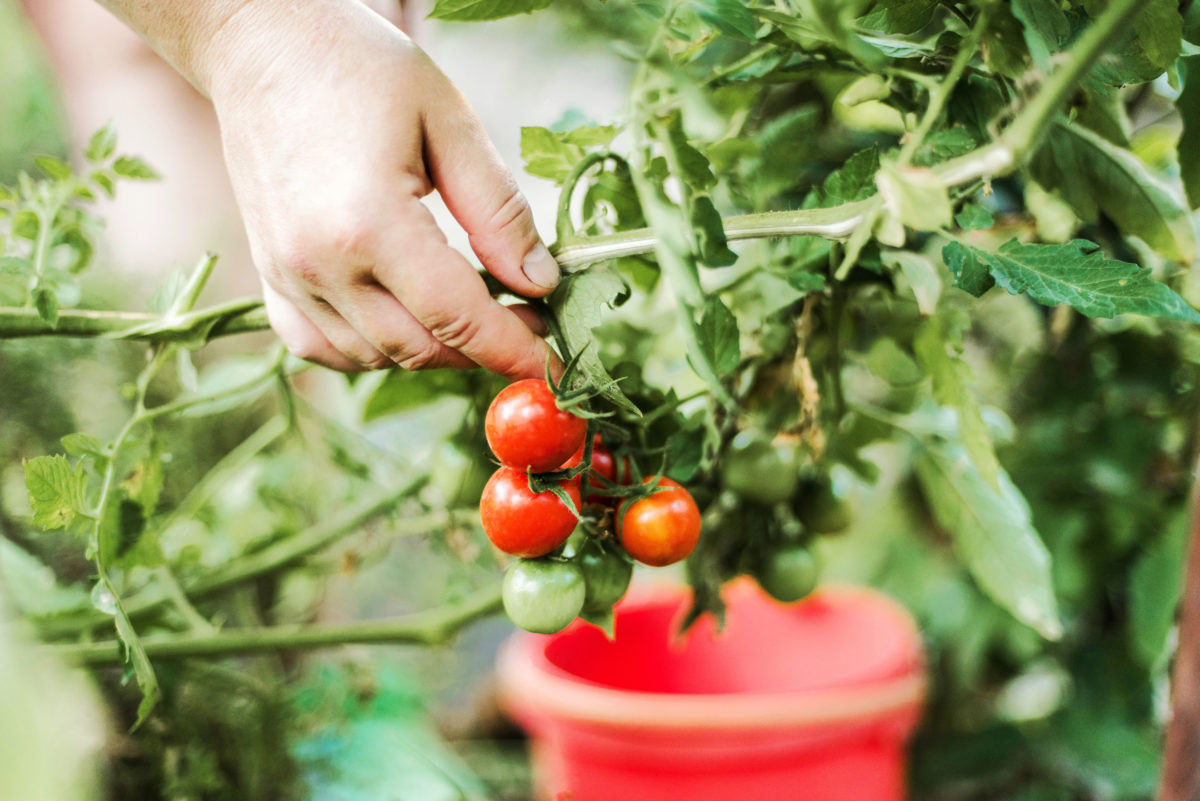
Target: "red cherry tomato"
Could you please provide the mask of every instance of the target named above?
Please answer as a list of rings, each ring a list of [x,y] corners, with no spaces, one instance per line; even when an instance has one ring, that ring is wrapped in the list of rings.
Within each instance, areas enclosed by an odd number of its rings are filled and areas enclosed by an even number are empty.
[[[491,477],[484,488],[480,502],[481,521],[486,534],[495,546],[506,553],[527,558],[542,556],[558,548],[571,534],[577,523],[576,515],[552,492],[532,493],[525,472],[501,466]],[[576,480],[559,482],[578,512],[581,504],[580,481]]]
[[[491,450],[503,465],[523,471],[543,472],[556,470],[583,445],[586,434],[586,420],[557,408],[555,396],[545,381],[540,379],[526,379],[512,384],[496,395],[488,409],[485,420],[485,435]]]
[[[617,533],[619,541],[628,554],[639,561],[652,566],[664,566],[680,561],[692,552],[699,538],[701,525],[700,513],[694,500],[689,492],[671,479],[661,478],[658,484],[658,490],[650,496],[633,502],[625,501],[617,512]],[[651,482],[653,478],[647,478],[645,483]]]
[[[618,483],[617,468],[615,458],[602,441],[600,434],[595,434],[593,440],[591,471],[612,483],[631,484],[631,470],[628,457],[622,457],[622,473]],[[584,499],[587,504],[595,504],[612,503],[619,499],[608,496],[591,493]],[[560,469],[568,469],[579,465],[583,459],[584,448],[582,444],[568,461],[562,465]],[[598,480],[590,484],[593,486],[605,486]]]

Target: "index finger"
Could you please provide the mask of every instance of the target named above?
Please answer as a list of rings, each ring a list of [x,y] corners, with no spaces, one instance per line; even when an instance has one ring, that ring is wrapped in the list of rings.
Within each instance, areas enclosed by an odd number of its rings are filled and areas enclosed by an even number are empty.
[[[561,362],[544,340],[537,337],[517,315],[491,297],[478,273],[462,255],[449,246],[428,209],[415,198],[410,198],[401,223],[391,228],[378,254],[374,274],[377,281],[386,288],[443,344],[463,354],[484,368],[512,380],[544,376],[548,358],[554,375],[561,372]]]

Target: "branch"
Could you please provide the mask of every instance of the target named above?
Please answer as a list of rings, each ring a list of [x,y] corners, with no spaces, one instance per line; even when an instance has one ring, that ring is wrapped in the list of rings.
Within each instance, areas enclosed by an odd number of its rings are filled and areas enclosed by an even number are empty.
[[[33,308],[0,307],[0,339],[46,336],[65,336],[79,338],[102,337],[120,337],[130,330],[163,321],[164,315],[145,313],[68,309],[60,310],[56,324],[52,325],[41,318]],[[224,318],[218,320],[209,333],[210,338],[270,329],[262,304],[247,300],[233,301],[241,308],[231,314],[227,304],[194,312],[188,318],[198,323],[209,321],[213,315],[219,314]],[[128,335],[122,338],[147,342],[170,342],[191,339],[191,331],[160,331]]]
[[[237,585],[291,566],[335,543],[345,536],[392,509],[412,491],[407,485],[403,489],[380,492],[302,532],[228,564],[185,584],[185,593],[191,600],[200,600]],[[77,634],[111,623],[111,617],[98,611],[89,610],[71,615],[48,618],[34,622],[40,638],[51,639]],[[395,536],[415,536],[437,530],[451,523],[458,513],[440,512],[397,521],[392,530]],[[169,600],[163,596],[131,598],[126,611],[132,620],[138,620],[157,610]]]
[[[214,634],[159,635],[140,638],[147,656],[156,660],[195,657],[215,658],[256,653],[304,650],[358,643],[438,645],[447,641],[466,625],[497,612],[501,607],[500,590],[495,585],[476,592],[458,603],[389,619],[322,625],[300,624],[232,629]],[[120,665],[124,659],[119,641],[110,640],[105,642],[42,646],[46,651],[69,663],[88,665]]]

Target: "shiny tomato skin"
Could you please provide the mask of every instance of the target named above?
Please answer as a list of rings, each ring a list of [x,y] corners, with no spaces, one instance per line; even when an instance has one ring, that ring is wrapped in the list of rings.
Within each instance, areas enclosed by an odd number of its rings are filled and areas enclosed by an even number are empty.
[[[506,553],[526,558],[534,558],[551,552],[563,544],[575,528],[578,521],[574,513],[564,505],[560,498],[550,491],[535,494],[530,490],[527,475],[522,471],[502,466],[492,475],[483,491],[480,502],[481,521],[486,535],[495,546]],[[581,505],[580,482],[576,480],[559,482],[578,512]]]
[[[544,472],[556,470],[582,446],[586,435],[586,420],[556,407],[555,395],[543,379],[525,379],[511,384],[496,395],[489,407],[485,420],[485,436],[494,454],[503,465],[523,471]]]
[[[514,624],[532,633],[549,634],[565,629],[583,610],[586,597],[585,579],[580,567],[573,563],[548,558],[533,560],[519,559],[509,566],[502,583],[502,599],[505,611]]]
[[[631,484],[631,468],[627,457],[622,459],[622,474],[618,483],[617,468],[614,456],[603,443],[600,434],[595,434],[593,440],[591,471],[612,483]],[[601,504],[614,503],[619,499],[594,493],[590,493],[584,500],[589,504]],[[580,465],[585,447],[581,445],[568,461],[562,465],[560,469],[567,469]],[[606,486],[598,480],[590,484],[600,487]]]
[[[658,490],[650,496],[636,501],[623,503],[617,513],[617,528],[618,540],[629,555],[642,563],[653,566],[663,566],[678,562],[690,554],[699,539],[701,524],[699,509],[689,492],[671,479],[661,478],[658,484]],[[649,478],[643,483],[650,483],[654,478]]]

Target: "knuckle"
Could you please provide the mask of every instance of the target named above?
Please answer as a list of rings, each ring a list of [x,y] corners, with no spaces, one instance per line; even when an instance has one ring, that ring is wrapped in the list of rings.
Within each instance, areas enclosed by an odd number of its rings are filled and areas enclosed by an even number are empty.
[[[406,370],[414,371],[433,368],[440,365],[442,349],[437,342],[429,342],[414,348],[405,348],[396,351],[392,358],[395,364]]]
[[[470,345],[478,339],[481,333],[481,324],[478,318],[471,314],[458,310],[449,310],[426,322],[429,329],[437,341],[454,350],[462,350]]]
[[[361,214],[341,213],[324,217],[321,222],[313,227],[310,236],[316,239],[315,243],[321,250],[341,259],[353,262],[365,260],[374,248],[376,231],[370,220]]]
[[[529,219],[530,209],[527,201],[514,182],[507,182],[498,198],[499,204],[489,219],[487,229],[489,233],[498,234],[505,234],[514,229],[523,234],[527,232],[521,229],[529,228]]]

